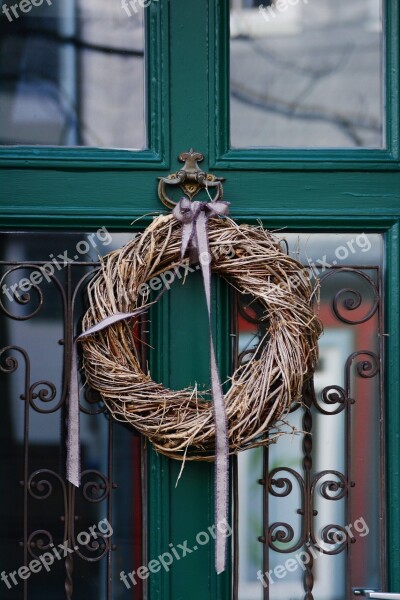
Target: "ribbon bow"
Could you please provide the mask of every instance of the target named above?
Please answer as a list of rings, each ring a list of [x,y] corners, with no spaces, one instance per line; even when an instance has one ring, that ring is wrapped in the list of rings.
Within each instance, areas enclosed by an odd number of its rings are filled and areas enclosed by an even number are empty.
[[[197,257],[202,265],[202,253],[209,254],[208,229],[208,221],[210,217],[229,214],[229,203],[220,201],[214,202],[203,202],[197,201],[191,202],[187,197],[182,197],[173,210],[173,214],[176,219],[182,222],[182,230],[181,259],[185,255],[187,248],[191,246],[196,251]]]
[[[208,221],[210,217],[227,214],[229,210],[229,203],[220,201],[212,202],[191,201],[184,196],[173,210],[173,216],[182,223],[181,259],[185,254],[187,249],[193,250],[200,264],[206,297],[210,337],[210,359],[211,383],[215,429],[216,448],[215,453],[215,515],[216,537],[215,568],[218,574],[225,570],[226,552],[226,536],[221,533],[220,527],[223,523],[227,523],[228,513],[229,446],[227,436],[227,421],[223,394],[215,354],[212,332],[211,309],[211,271],[210,264],[211,260],[208,233]]]

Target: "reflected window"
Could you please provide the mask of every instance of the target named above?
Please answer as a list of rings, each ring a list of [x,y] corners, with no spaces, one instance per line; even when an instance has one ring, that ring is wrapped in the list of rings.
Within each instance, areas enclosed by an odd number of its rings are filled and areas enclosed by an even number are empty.
[[[242,0],[232,0],[230,22],[230,90],[231,144],[233,148],[256,147],[304,148],[385,148],[385,126],[383,89],[384,75],[383,63],[382,8],[381,0],[290,0],[265,1],[253,8]]]
[[[144,9],[137,6],[135,11],[128,4],[124,7],[119,1],[101,0],[27,0],[22,3],[3,2],[0,20],[0,145],[82,146],[106,148],[142,149],[147,146],[145,120]]]

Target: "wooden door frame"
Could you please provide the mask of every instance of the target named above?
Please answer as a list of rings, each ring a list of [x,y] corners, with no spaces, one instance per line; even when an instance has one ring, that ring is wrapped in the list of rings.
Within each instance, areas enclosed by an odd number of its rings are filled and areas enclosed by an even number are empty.
[[[228,151],[227,132],[228,48],[226,3],[221,0],[204,0],[197,2],[158,0],[147,8],[148,76],[148,88],[150,133],[148,150],[140,153],[94,149],[10,148],[0,150],[0,227],[10,229],[85,229],[104,226],[111,230],[128,229],[135,218],[161,210],[156,191],[157,176],[178,169],[177,154],[192,147],[207,155],[204,167],[226,178],[225,191],[234,218],[249,223],[261,218],[267,228],[286,227],[293,231],[349,231],[380,232],[385,235],[386,247],[387,491],[387,544],[389,591],[400,591],[400,568],[397,557],[400,551],[400,351],[398,347],[400,328],[399,274],[400,270],[399,63],[399,8],[396,0],[387,0],[385,6],[388,31],[387,58],[388,151],[316,151],[312,157],[309,152]],[[164,459],[150,452],[149,469],[149,514],[150,552],[153,557],[163,552],[170,539],[185,540],[188,536],[188,519],[171,527],[171,514],[181,506],[183,496],[191,497],[191,483],[182,482],[177,501],[172,488],[171,465]],[[186,594],[191,585],[194,600],[199,573],[187,563],[184,574],[170,572],[149,581],[149,600],[175,600],[177,593]],[[211,548],[204,562],[204,574],[208,581],[201,600],[229,599],[230,574],[217,578],[213,573]],[[197,488],[199,509],[191,533],[212,515],[212,474],[210,470]],[[162,316],[157,325],[159,335],[168,340],[168,322]],[[162,377],[170,367],[168,361],[155,367],[157,376]],[[227,360],[227,349],[220,345],[220,360]]]

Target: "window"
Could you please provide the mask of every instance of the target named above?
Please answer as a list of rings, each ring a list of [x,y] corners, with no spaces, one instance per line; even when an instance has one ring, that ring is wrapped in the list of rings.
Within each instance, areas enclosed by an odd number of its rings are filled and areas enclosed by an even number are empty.
[[[329,0],[281,0],[271,3],[263,3],[252,9],[244,7],[231,9],[230,80],[231,142],[233,148],[261,147],[278,148],[385,148],[385,100],[382,92],[385,75],[383,65],[382,5],[380,0],[339,0],[333,3]]]
[[[98,256],[126,242],[132,236],[108,232],[102,228],[90,234],[45,232],[2,233],[1,280],[1,308],[0,383],[4,413],[1,420],[2,458],[0,463],[3,498],[0,525],[0,548],[1,570],[9,575],[47,552],[47,569],[42,562],[25,580],[17,575],[1,582],[2,594],[11,600],[55,598],[96,598],[100,600],[125,598],[127,591],[120,579],[120,571],[129,572],[143,564],[144,478],[145,455],[140,437],[130,428],[125,427],[111,419],[98,395],[81,381],[81,434],[82,482],[79,490],[65,480],[67,399],[72,336],[76,335],[85,307],[84,287],[98,266]],[[143,582],[139,579],[135,587],[135,594],[141,595]],[[73,551],[64,556],[63,544]],[[35,283],[29,290],[25,281]]]
[[[382,421],[384,399],[380,368],[382,361],[382,308],[380,303],[382,290],[382,238],[378,235],[361,233],[345,234],[285,234],[291,253],[300,258],[320,285],[316,290],[315,305],[324,325],[324,333],[319,342],[320,362],[314,378],[315,395],[310,387],[304,391],[303,405],[294,406],[287,418],[286,434],[268,448],[249,450],[238,455],[236,489],[239,524],[239,600],[280,600],[303,597],[307,592],[321,600],[351,598],[351,588],[384,589],[384,498],[383,477],[384,451]],[[238,305],[237,356],[245,361],[258,344],[257,308],[248,297]],[[379,482],[380,497],[373,482]],[[292,427],[300,433],[292,435]]]
[[[139,6],[127,14],[121,3],[104,0],[43,0],[23,11],[18,4],[3,3],[3,14],[0,20],[0,79],[1,83],[0,102],[0,145],[82,146],[103,148],[142,149],[147,147],[145,108],[144,11]]]

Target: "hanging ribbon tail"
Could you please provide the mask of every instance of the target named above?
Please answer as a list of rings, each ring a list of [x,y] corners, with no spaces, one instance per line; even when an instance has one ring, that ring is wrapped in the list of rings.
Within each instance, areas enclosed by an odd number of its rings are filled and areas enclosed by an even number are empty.
[[[195,229],[193,222],[188,224],[182,224],[182,232],[181,255],[181,259],[183,259],[188,248],[190,245],[191,251],[193,248],[193,242]],[[193,259],[197,258],[194,255],[192,258]]]
[[[215,486],[215,515],[216,537],[215,567],[218,575],[226,569],[226,551],[227,539],[225,534],[221,532],[221,528],[225,531],[224,525],[228,524],[229,475],[229,450],[227,438],[227,423],[224,400],[218,374],[218,369],[215,357],[214,349],[212,344],[211,350],[211,374],[215,427],[216,431]]]
[[[67,480],[75,486],[79,488],[81,475],[80,462],[80,418],[79,393],[77,363],[77,349],[75,341],[72,348],[69,397],[68,412],[67,458]]]
[[[227,420],[223,395],[215,353],[212,332],[211,307],[211,270],[210,266],[211,260],[208,236],[208,215],[202,210],[198,215],[196,221],[196,243],[199,255],[207,305],[210,339],[210,352],[211,384],[216,437],[215,462],[215,516],[216,538],[215,565],[217,575],[225,571],[226,561],[226,535],[221,532],[221,524],[228,524],[229,474],[229,449],[227,433]]]
[[[118,313],[110,316],[104,319],[100,322],[87,330],[77,337],[72,346],[69,394],[68,415],[67,454],[67,463],[66,470],[67,480],[75,486],[79,488],[81,471],[80,462],[80,417],[79,394],[78,371],[77,346],[77,342],[95,333],[104,329],[117,322],[133,317],[137,316],[147,311],[153,302],[141,308],[129,313]]]
[[[223,394],[218,371],[212,335],[211,306],[211,259],[208,235],[208,221],[209,217],[228,214],[229,202],[191,202],[186,198],[182,198],[174,209],[173,214],[182,224],[181,256],[184,256],[188,247],[192,250],[196,250],[202,273],[207,305],[210,341],[210,361],[211,383],[215,428],[215,518],[216,534],[215,567],[218,575],[225,570],[226,560],[226,537],[220,530],[220,525],[228,523],[229,475],[229,447],[227,435],[227,421]]]

